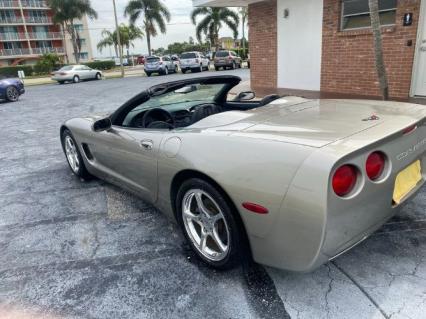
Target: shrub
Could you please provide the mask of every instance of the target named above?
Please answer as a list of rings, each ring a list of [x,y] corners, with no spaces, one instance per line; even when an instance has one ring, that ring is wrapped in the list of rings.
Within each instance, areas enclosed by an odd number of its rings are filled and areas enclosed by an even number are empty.
[[[96,61],[92,62],[85,63],[83,64],[91,68],[101,70],[109,70],[115,67],[115,61]]]
[[[34,67],[34,71],[37,75],[41,75],[48,74],[53,71],[53,70],[59,66],[61,60],[59,56],[57,54],[53,53],[45,53],[47,54],[43,54],[39,61],[38,60],[36,64]]]
[[[30,65],[23,65],[21,66],[17,66],[1,67],[0,70],[0,75],[6,76],[9,77],[18,77],[18,71],[23,70],[26,76],[30,76],[32,75],[34,71],[32,66]]]

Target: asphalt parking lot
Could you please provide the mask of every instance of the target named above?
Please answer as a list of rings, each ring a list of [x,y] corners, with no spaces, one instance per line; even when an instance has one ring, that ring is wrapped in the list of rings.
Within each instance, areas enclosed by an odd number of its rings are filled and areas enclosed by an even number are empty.
[[[195,258],[184,241],[178,228],[147,203],[115,187],[98,180],[83,183],[71,174],[61,149],[58,131],[61,123],[68,118],[94,112],[113,111],[129,98],[154,84],[194,76],[177,74],[166,77],[136,77],[66,85],[50,85],[30,87],[18,103],[0,103],[0,318],[291,318],[426,318],[426,187],[381,229],[354,249],[311,273],[297,274],[255,265],[245,265],[229,272],[219,272],[207,268]],[[237,74],[248,80],[248,70],[209,73],[212,74]]]

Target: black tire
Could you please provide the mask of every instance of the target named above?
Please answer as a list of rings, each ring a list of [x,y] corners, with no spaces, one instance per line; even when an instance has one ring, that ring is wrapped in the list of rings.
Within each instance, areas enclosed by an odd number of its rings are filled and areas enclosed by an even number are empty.
[[[219,71],[220,68],[216,66],[215,65],[215,70],[218,71]]]
[[[102,78],[102,77],[101,73],[97,73],[95,77],[96,80],[101,80]]]
[[[77,75],[76,74],[73,78],[73,83],[79,83],[80,81],[80,77]]]
[[[234,214],[232,206],[228,201],[223,193],[207,182],[198,178],[194,178],[183,182],[177,194],[175,205],[176,209],[176,217],[178,222],[181,227],[185,237],[191,247],[200,259],[213,268],[222,269],[230,269],[240,264],[247,255],[246,241],[243,235],[243,229],[239,224]],[[218,205],[226,223],[229,235],[229,239],[227,242],[228,249],[225,256],[220,260],[213,260],[208,258],[201,253],[192,239],[185,226],[182,214],[182,207],[185,195],[192,190],[201,190],[209,195],[216,203]]]
[[[57,82],[61,85],[65,83],[65,81],[59,81]]]
[[[168,75],[169,73],[167,66],[162,73],[162,75]]]
[[[231,68],[233,70],[235,70],[237,67],[236,63],[234,62],[233,61]]]
[[[68,164],[73,174],[85,180],[89,180],[93,178],[93,177],[87,170],[84,163],[82,156],[75,140],[71,132],[67,129],[66,129],[62,132],[61,139],[62,147]],[[79,162],[78,169],[74,169],[68,158],[66,150],[66,144],[65,146],[66,140],[67,138],[71,139],[76,149],[76,154]]]
[[[175,65],[174,73],[178,73],[178,67],[179,66]]]
[[[146,72],[146,75],[149,77],[151,77],[152,74],[150,72]]]
[[[19,92],[16,87],[12,86],[8,86],[6,90],[6,97],[7,101],[11,102],[15,102],[19,100]]]
[[[186,74],[187,70],[185,69],[181,69],[182,74]]]

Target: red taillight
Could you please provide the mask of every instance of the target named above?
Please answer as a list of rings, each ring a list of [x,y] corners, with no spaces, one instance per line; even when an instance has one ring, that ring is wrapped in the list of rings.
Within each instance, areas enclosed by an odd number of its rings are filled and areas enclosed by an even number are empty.
[[[266,214],[268,213],[268,209],[260,205],[253,203],[248,202],[244,202],[243,204],[242,202],[242,206],[246,209],[252,212],[259,214]]]
[[[376,180],[382,175],[385,165],[385,157],[383,153],[379,152],[372,152],[368,157],[366,163],[366,172],[368,177],[372,180]]]
[[[356,183],[357,179],[357,170],[354,166],[350,165],[344,165],[339,168],[335,171],[332,181],[332,186],[335,193],[339,196],[344,196],[350,193],[353,189]]]
[[[417,125],[413,125],[409,127],[408,127],[403,130],[403,134],[405,135],[410,133],[417,129]]]

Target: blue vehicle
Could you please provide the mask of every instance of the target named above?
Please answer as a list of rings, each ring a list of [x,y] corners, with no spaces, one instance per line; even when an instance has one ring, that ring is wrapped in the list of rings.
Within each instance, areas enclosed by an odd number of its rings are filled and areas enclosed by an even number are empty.
[[[15,78],[8,78],[4,76],[0,76],[0,99],[5,100],[12,102],[17,102],[20,96],[20,95],[24,94],[25,90],[23,82],[19,79]]]

